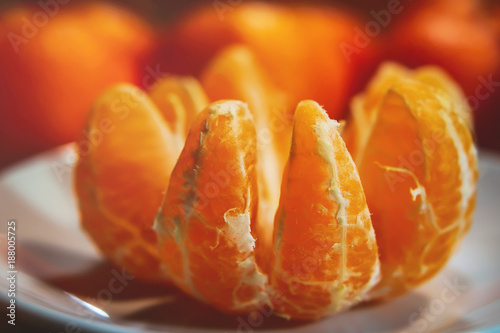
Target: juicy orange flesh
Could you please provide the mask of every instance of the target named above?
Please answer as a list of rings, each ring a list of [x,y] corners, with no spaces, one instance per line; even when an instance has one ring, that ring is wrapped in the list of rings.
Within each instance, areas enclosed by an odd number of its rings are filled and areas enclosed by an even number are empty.
[[[180,133],[182,137],[182,146],[192,123],[197,113],[205,108],[208,102],[205,92],[196,79],[189,77],[168,76],[170,77],[159,80],[152,88],[149,94],[155,105],[160,109],[172,131]]]
[[[110,90],[100,98],[94,106],[88,123],[87,132],[93,137],[101,136],[101,142],[96,140],[91,151],[81,144],[80,161],[76,169],[77,188],[81,205],[86,204],[86,208],[81,209],[82,226],[96,239],[106,238],[101,233],[108,234],[108,241],[102,244],[101,248],[105,254],[114,258],[133,273],[148,278],[159,278],[159,262],[155,247],[157,236],[150,227],[161,200],[161,194],[168,184],[169,170],[173,169],[172,162],[165,153],[166,148],[164,142],[165,130],[161,115],[156,111],[146,95],[134,87],[122,85]],[[135,154],[123,149],[124,139],[127,135],[143,138],[142,145],[149,148]],[[153,158],[157,163],[146,171],[143,166]],[[140,269],[142,260],[151,263],[144,272]],[[156,113],[156,117],[150,117],[151,109]],[[118,246],[127,243],[126,247]]]
[[[456,102],[455,110],[467,123],[469,130],[473,129],[471,113],[464,94],[460,88],[451,78],[448,74],[438,67],[432,66],[426,66],[411,70],[397,63],[387,62],[380,66],[380,68],[368,85],[364,93],[354,97],[351,103],[351,121],[349,121],[343,136],[350,152],[356,162],[359,162],[359,158],[363,155],[366,144],[370,134],[382,100],[388,90],[399,82],[405,80],[416,81],[443,91],[449,94],[452,99]]]
[[[148,95],[127,85],[116,86],[98,100],[87,123],[91,137],[104,128],[108,129],[89,154],[81,150],[75,178],[83,225],[108,258],[141,278],[157,281],[169,280],[190,295],[229,313],[247,313],[272,303],[276,314],[287,318],[314,319],[345,309],[365,299],[395,296],[423,282],[438,272],[470,227],[474,207],[477,178],[477,157],[471,134],[470,111],[464,104],[463,92],[444,74],[430,67],[411,72],[402,66],[384,67],[364,93],[353,100],[353,121],[347,129],[344,143],[339,133],[340,126],[314,101],[302,101],[295,111],[292,136],[285,116],[284,129],[271,128],[273,102],[288,103],[268,80],[250,52],[240,45],[225,49],[203,73],[203,83],[211,100],[228,97],[249,102],[250,111],[243,102],[228,99],[212,103],[199,115],[197,109],[208,103],[203,91],[194,79],[173,77],[159,81]],[[259,132],[270,128],[273,135],[267,145],[260,141]],[[277,175],[282,175],[281,194],[278,199]],[[382,279],[374,289],[379,279],[379,254]],[[274,227],[268,213],[275,213]],[[373,228],[368,207],[373,215]]]
[[[291,133],[291,122],[289,102],[283,94],[270,83],[251,51],[246,46],[236,45],[225,49],[208,65],[202,76],[202,84],[211,100],[230,99],[240,100],[247,103],[254,116],[257,138],[257,174],[259,203],[258,208],[256,234],[256,258],[259,265],[265,272],[269,271],[274,216],[278,206],[281,175],[283,171],[290,145]]]
[[[359,166],[361,179],[363,183],[377,238],[382,266],[382,280],[373,295],[397,295],[435,275],[449,258],[456,245],[470,226],[474,202],[475,182],[478,176],[475,172],[475,153],[471,144],[472,140],[465,121],[456,112],[446,109],[442,100],[450,97],[430,87],[416,82],[401,82],[393,87],[385,96]],[[462,158],[466,158],[466,165],[458,165]]]
[[[212,104],[196,118],[180,157],[172,174],[171,182],[166,197],[158,228],[161,238],[161,252],[167,270],[175,283],[188,293],[210,303],[221,310],[232,312],[245,312],[255,307],[257,302],[266,296],[263,290],[267,279],[258,271],[253,252],[255,240],[255,222],[257,206],[256,149],[255,131],[252,118],[247,108],[243,103],[234,101],[223,101]]]
[[[292,144],[289,160],[283,176],[280,204],[276,217],[274,232],[275,251],[271,281],[273,287],[284,299],[276,305],[277,313],[284,316],[304,319],[320,317],[337,311],[359,300],[371,282],[378,266],[377,249],[368,211],[358,175],[353,162],[337,130],[338,123],[331,121],[318,104],[311,101],[300,102],[295,114]]]
[[[182,138],[169,129],[166,120],[170,118],[172,110],[161,105],[158,109],[149,96],[133,86],[122,84],[111,88],[100,97],[93,106],[84,136],[79,142],[84,142],[89,145],[80,145],[80,160],[75,172],[75,187],[79,197],[82,225],[96,242],[101,251],[116,264],[124,267],[135,276],[148,280],[162,281],[166,278],[159,268],[159,259],[156,247],[158,240],[152,226],[176,160],[182,148]],[[153,95],[160,88],[167,95],[183,89],[183,81],[173,77],[168,79],[166,88],[162,83],[152,89]],[[180,105],[185,113],[197,113],[196,104],[186,96]],[[202,93],[191,98],[206,103],[203,91],[198,88]]]

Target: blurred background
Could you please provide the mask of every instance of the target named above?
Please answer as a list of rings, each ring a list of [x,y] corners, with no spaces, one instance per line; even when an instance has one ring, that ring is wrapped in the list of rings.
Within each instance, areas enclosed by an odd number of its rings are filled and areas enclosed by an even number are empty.
[[[200,75],[209,61],[225,47],[236,43],[247,45],[255,54],[273,83],[295,99],[316,99],[336,120],[349,118],[349,100],[362,90],[381,62],[393,60],[412,68],[429,64],[441,66],[460,84],[474,113],[477,140],[482,148],[500,151],[500,1],[476,0],[450,0],[296,1],[257,2],[246,0],[181,1],[138,0],[116,1],[39,0],[35,1],[2,1],[0,5],[0,169],[37,153],[74,140],[82,134],[85,117],[96,97],[107,87],[118,82],[131,82],[147,90],[158,78],[171,74]]]

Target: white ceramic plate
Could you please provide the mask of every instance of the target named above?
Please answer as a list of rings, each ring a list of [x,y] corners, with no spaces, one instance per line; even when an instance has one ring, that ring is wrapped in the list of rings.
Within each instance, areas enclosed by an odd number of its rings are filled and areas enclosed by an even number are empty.
[[[354,332],[500,332],[500,156],[484,152],[480,154],[480,178],[477,210],[473,227],[460,249],[443,271],[429,282],[411,293],[388,302],[361,306],[339,315],[315,322],[290,322],[262,313],[254,318],[222,315],[208,307],[184,296],[174,289],[143,284],[126,276],[101,259],[91,243],[79,228],[75,197],[72,191],[71,170],[74,154],[70,145],[38,156],[3,172],[0,176],[0,271],[7,273],[7,221],[16,220],[16,311],[24,313],[23,320],[30,319],[33,323],[56,326],[61,332],[93,331],[102,332],[196,332],[208,330],[214,332],[333,332],[349,333]],[[3,277],[0,281],[0,299],[3,308],[10,300],[8,294],[9,282]]]

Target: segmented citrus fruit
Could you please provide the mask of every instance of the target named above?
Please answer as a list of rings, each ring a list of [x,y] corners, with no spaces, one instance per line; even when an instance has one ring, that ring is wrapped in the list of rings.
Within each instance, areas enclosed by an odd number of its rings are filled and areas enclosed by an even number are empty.
[[[380,253],[382,280],[372,293],[372,297],[386,297],[400,294],[422,283],[437,273],[443,266],[470,227],[474,210],[477,176],[477,155],[470,129],[470,113],[460,91],[440,72],[430,69],[412,73],[401,67],[387,66],[378,74],[365,95],[354,101],[358,108],[353,110],[354,120],[348,130],[347,140],[358,140],[354,152],[373,221]],[[363,118],[363,123],[356,123],[356,117]]]
[[[381,65],[378,71],[369,83],[365,92],[353,97],[351,104],[351,118],[343,134],[349,150],[355,161],[357,161],[358,156],[362,156],[377,116],[380,104],[384,96],[391,87],[398,82],[404,80],[415,80],[422,83],[444,91],[449,94],[452,99],[455,103],[454,110],[459,113],[464,120],[471,131],[473,128],[471,111],[464,94],[461,89],[445,71],[435,66],[426,66],[411,70],[399,64],[390,62],[386,62]]]
[[[189,294],[227,312],[249,312],[268,299],[266,290],[267,276],[261,273],[255,259],[255,222],[257,211],[256,139],[253,118],[246,105],[238,101],[220,101],[212,104],[197,117],[187,138],[185,146],[173,171],[170,184],[163,204],[163,208],[157,219],[156,229],[160,237],[160,254],[166,271],[176,285]]]
[[[209,104],[203,89],[195,79],[175,77],[161,80],[148,94],[125,84],[110,89],[95,103],[85,132],[79,148],[80,160],[74,175],[83,225],[107,258],[141,278],[173,283],[186,293],[227,313],[249,313],[267,306],[282,318],[315,319],[344,310],[364,300],[398,295],[426,281],[442,268],[470,227],[475,201],[477,177],[477,157],[472,135],[470,110],[460,89],[444,72],[432,66],[412,71],[395,64],[384,65],[363,94],[354,99],[352,118],[346,130],[344,144],[339,123],[331,119],[319,104],[310,100],[300,102],[295,112],[289,112],[289,101],[269,80],[251,51],[242,45],[223,49],[202,74],[203,85],[213,103]],[[274,116],[280,118],[281,126],[273,127]],[[259,135],[263,130],[270,134],[264,142]],[[286,117],[293,113],[293,125]]]
[[[288,162],[283,177],[279,209],[276,215],[274,231],[274,248],[271,281],[275,295],[276,314],[290,318],[313,319],[337,312],[353,305],[362,300],[379,279],[379,267],[377,247],[368,209],[358,173],[353,161],[338,131],[339,123],[330,119],[327,114],[315,101],[303,101],[298,106],[295,114],[292,143]]]
[[[222,99],[236,99],[247,103],[254,116],[256,130],[257,152],[257,171],[258,193],[259,198],[256,230],[257,234],[256,253],[258,263],[267,273],[271,261],[272,235],[274,216],[278,206],[281,176],[287,159],[290,145],[293,112],[290,103],[285,94],[278,89],[270,82],[253,53],[246,46],[236,45],[225,49],[212,60],[203,73],[201,82],[210,100],[215,101]]]
[[[183,79],[172,77],[157,83],[150,92],[151,96],[133,86],[124,84],[115,86],[106,91],[94,104],[78,145],[79,161],[75,170],[75,187],[79,200],[82,226],[90,235],[104,255],[117,265],[125,268],[132,274],[143,279],[157,281],[165,281],[165,276],[160,272],[157,248],[157,235],[152,229],[153,221],[169,182],[170,176],[184,143],[183,133],[170,128],[167,120],[177,120],[176,124],[184,124],[184,120],[200,111],[196,109],[198,105],[206,105],[207,99],[196,80],[187,78]],[[179,98],[179,91],[186,91],[185,96]]]

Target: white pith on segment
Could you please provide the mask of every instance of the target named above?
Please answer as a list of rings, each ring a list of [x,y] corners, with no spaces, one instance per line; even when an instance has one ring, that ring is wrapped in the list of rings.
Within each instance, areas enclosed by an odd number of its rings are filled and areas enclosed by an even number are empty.
[[[357,276],[356,272],[346,267],[346,257],[349,246],[346,242],[346,235],[348,228],[356,228],[360,227],[358,223],[358,215],[353,223],[348,223],[353,221],[347,214],[346,210],[349,205],[349,200],[343,197],[340,187],[340,180],[334,156],[341,153],[335,147],[332,142],[334,140],[333,131],[338,131],[340,125],[336,120],[327,119],[326,122],[317,123],[314,129],[318,138],[317,143],[317,152],[328,164],[332,176],[330,181],[329,192],[331,197],[339,206],[336,219],[341,227],[342,233],[342,242],[340,245],[342,253],[342,260],[340,270],[340,286],[335,282],[330,285],[329,291],[331,295],[332,304],[324,313],[334,313],[349,307],[363,299],[363,294],[372,288],[379,280],[380,267],[378,261],[374,266],[370,279],[363,289],[357,291],[356,296],[352,299],[346,298],[344,283],[348,281],[351,276]],[[373,228],[369,229],[370,238],[374,241],[375,237]],[[369,212],[367,207],[360,213],[369,217]],[[350,162],[355,171],[354,162],[349,155]],[[354,177],[360,181],[357,171]]]
[[[430,185],[428,177],[419,180],[414,173],[407,169],[394,166],[379,166],[391,172],[397,172],[409,174],[415,183],[415,188],[408,188],[414,202],[420,196],[422,205],[418,208],[421,215],[420,229],[429,232],[432,236],[416,235],[417,242],[424,248],[418,253],[406,253],[406,262],[410,262],[416,269],[410,272],[403,262],[386,276],[384,285],[389,285],[395,281],[409,287],[415,283],[419,284],[428,273],[434,274],[449,256],[453,248],[451,248],[434,263],[430,264],[426,263],[428,256],[443,242],[443,238],[461,240],[471,221],[470,209],[475,197],[477,180],[474,171],[477,167],[477,154],[475,146],[471,142],[469,151],[466,151],[463,139],[459,136],[460,131],[469,135],[468,110],[463,107],[462,101],[452,100],[450,95],[438,88],[426,86],[416,81],[408,80],[400,82],[394,86],[392,90],[405,100],[407,110],[417,123],[421,144],[426,140],[433,141],[433,131],[444,131],[446,135],[446,145],[436,142],[437,147],[435,151],[425,151],[425,144],[423,153],[424,159],[423,167],[429,167],[433,160],[433,156],[439,156],[445,147],[450,147],[457,157],[459,174],[456,180],[459,184],[457,191],[460,195],[460,200],[457,207],[448,207],[451,209],[458,208],[457,216],[452,220],[448,221],[441,220],[437,214],[435,204],[440,200],[431,192],[427,194],[426,187]],[[411,93],[425,89],[432,93],[432,97],[415,101],[408,98],[407,93]],[[431,128],[423,120],[427,117],[433,117],[434,121]],[[383,295],[382,288],[378,288],[377,295]],[[437,104],[439,111],[433,111]],[[413,265],[417,261],[419,265]]]
[[[230,216],[228,213],[232,210],[228,210],[224,216],[226,223],[224,237],[237,248],[240,253],[245,253],[247,258],[238,263],[238,268],[241,269],[241,278],[238,284],[233,291],[233,311],[242,311],[246,309],[252,309],[263,304],[270,304],[269,295],[265,291],[265,287],[268,282],[268,277],[260,271],[256,263],[254,253],[256,239],[251,235],[251,223],[249,202],[251,193],[248,187],[247,194],[247,205],[243,214],[238,214],[235,216]],[[238,300],[237,293],[240,287],[252,285],[258,290],[254,298],[246,302],[242,302]]]
[[[254,252],[256,239],[252,236],[251,224],[252,214],[250,204],[252,194],[249,186],[244,196],[245,207],[234,207],[227,210],[221,218],[225,222],[224,226],[217,227],[208,223],[204,217],[196,211],[193,192],[198,186],[197,172],[186,171],[184,175],[186,197],[179,198],[184,204],[179,207],[183,212],[176,215],[173,219],[174,230],[168,230],[164,227],[157,228],[159,234],[163,237],[174,239],[182,254],[183,276],[173,278],[174,282],[187,287],[191,294],[201,300],[206,301],[197,289],[193,282],[190,260],[190,253],[186,246],[189,242],[188,235],[188,230],[190,226],[190,218],[196,216],[197,220],[201,221],[205,229],[214,231],[217,236],[216,242],[210,248],[211,252],[215,250],[219,244],[220,239],[224,238],[229,247],[233,247],[239,254],[240,259],[235,259],[240,280],[233,285],[233,301],[228,310],[239,311],[250,311],[262,304],[270,304],[268,293],[266,292],[267,276],[261,273],[255,261]],[[233,129],[234,133],[242,133],[241,122],[254,120],[245,103],[234,101],[222,101],[211,105],[205,123],[205,129],[200,133],[199,144],[195,153],[195,169],[203,170],[203,164],[206,159],[213,158],[204,150],[206,140],[211,134],[211,124],[217,121],[227,122],[229,127]],[[239,288],[253,286],[255,291],[254,297],[243,301],[238,298]],[[251,152],[242,151],[237,164],[239,168],[238,172],[243,175],[247,172],[243,161],[247,153],[255,154],[255,150]],[[210,265],[210,257],[200,253],[206,260],[206,264]],[[239,110],[244,110],[243,115]]]
[[[432,224],[436,230],[436,234],[427,243],[420,258],[421,262],[421,266],[420,274],[425,274],[428,268],[423,261],[429,251],[435,246],[439,236],[447,232],[454,231],[459,239],[463,236],[465,229],[470,223],[470,216],[467,216],[467,212],[474,198],[476,190],[476,180],[470,164],[473,164],[475,169],[477,163],[476,150],[475,146],[471,143],[471,151],[466,152],[464,145],[458,134],[457,126],[461,126],[468,130],[467,124],[465,123],[465,119],[460,119],[461,115],[453,109],[455,105],[444,98],[437,92],[438,100],[443,108],[439,114],[444,123],[448,137],[451,141],[458,157],[458,165],[460,169],[460,185],[459,190],[460,196],[459,213],[454,221],[449,221],[447,226],[443,228],[439,226],[438,221],[433,213],[431,217],[433,218]],[[429,202],[430,211],[433,212],[433,207]],[[454,122],[453,115],[456,118]]]
[[[464,145],[458,133],[458,127],[463,127],[464,132],[468,132],[467,120],[464,115],[465,110],[461,110],[459,105],[452,102],[449,95],[444,95],[442,91],[435,89],[434,93],[435,99],[439,104],[441,108],[437,113],[446,130],[447,137],[452,143],[458,158],[458,166],[460,170],[458,180],[460,184],[459,188],[460,198],[458,214],[454,221],[446,221],[446,226],[442,228],[434,212],[434,208],[431,203],[436,198],[425,198],[428,204],[428,214],[426,214],[427,219],[436,231],[432,238],[426,240],[426,245],[420,257],[420,275],[422,276],[431,268],[423,262],[428,253],[435,248],[438,237],[448,232],[452,232],[456,234],[457,239],[461,239],[466,228],[470,221],[467,215],[468,208],[472,203],[476,190],[475,179],[473,171],[477,163],[476,156],[475,146],[471,143],[471,152],[466,152]],[[415,111],[418,115],[425,112],[424,105],[419,105]],[[425,154],[426,161],[431,157],[427,154]],[[471,162],[474,166],[474,168],[471,168]]]
[[[177,159],[182,147],[182,139],[176,133],[172,133],[160,111],[152,101],[151,96],[135,86],[127,84],[116,84],[98,98],[92,109],[88,127],[92,129],[98,128],[99,119],[106,119],[106,112],[116,112],[122,109],[117,107],[125,102],[129,103],[125,113],[119,117],[114,136],[105,136],[102,145],[96,145],[93,153],[85,157],[89,161],[88,166],[93,177],[99,177],[99,164],[92,160],[97,156],[96,152],[105,145],[122,143],[123,136],[129,134],[121,129],[120,124],[132,121],[136,118],[144,116],[144,109],[149,111],[146,117],[151,117],[150,121],[155,127],[154,133],[161,136],[168,150],[165,154],[174,157],[163,164],[166,172],[170,174],[175,164],[169,161]],[[130,262],[139,267],[143,266],[144,255],[134,255],[134,249],[140,249],[146,252],[153,258],[158,259],[158,255],[153,246],[145,246],[141,230],[128,220],[123,218],[109,210],[103,202],[103,195],[98,186],[93,190],[92,195],[95,205],[99,211],[106,219],[108,223],[114,225],[114,231],[128,231],[133,238],[127,247],[117,246],[111,257],[123,266],[127,267]],[[119,163],[129,163],[128,155],[119,159]],[[169,279],[168,275],[163,274],[157,278]],[[85,227],[85,220],[81,220],[84,227]],[[121,149],[115,149],[119,153]],[[108,194],[111,189],[107,189]]]
[[[368,239],[372,240],[371,246],[374,246],[375,240],[374,231],[370,224],[369,230],[362,222],[360,215],[364,217],[365,221],[370,219],[367,207],[357,216],[348,216],[347,210],[350,201],[344,196],[340,187],[340,179],[335,156],[344,152],[337,151],[333,144],[334,140],[341,140],[338,131],[340,124],[334,120],[328,119],[326,112],[318,105],[316,106],[324,112],[325,118],[316,122],[312,129],[317,139],[315,153],[323,159],[328,166],[330,178],[325,180],[326,189],[331,200],[337,203],[338,209],[332,217],[332,223],[338,223],[341,231],[341,242],[333,245],[332,250],[340,252],[340,262],[337,268],[339,272],[339,279],[335,281],[305,281],[297,277],[291,277],[299,280],[299,284],[310,286],[321,286],[323,290],[329,293],[331,302],[329,306],[321,310],[322,315],[332,314],[347,308],[362,300],[365,295],[379,280],[380,267],[378,260],[374,263],[368,282],[359,290],[348,290],[347,286],[351,277],[360,276],[352,269],[347,267],[347,252],[349,247],[356,244],[346,244],[346,236],[349,228],[360,228],[368,234]],[[275,257],[273,272],[282,274],[282,278],[288,279],[289,275],[283,271],[281,264],[280,247],[282,241],[283,219],[285,213],[282,206],[276,227],[274,247]],[[283,296],[282,300],[299,313],[308,314],[312,317],[318,316],[318,309],[307,309]],[[352,160],[349,155],[355,178],[359,181],[359,176]],[[282,313],[278,311],[278,315],[288,317],[287,313]]]

